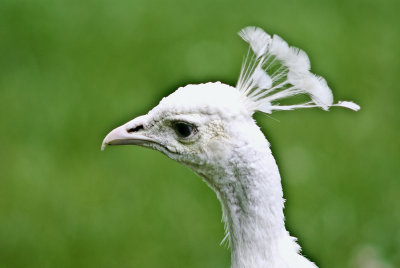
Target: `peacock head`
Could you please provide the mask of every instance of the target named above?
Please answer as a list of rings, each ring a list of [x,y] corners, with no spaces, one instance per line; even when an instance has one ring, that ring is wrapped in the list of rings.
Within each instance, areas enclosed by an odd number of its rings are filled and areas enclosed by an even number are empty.
[[[138,145],[155,149],[165,154],[169,157],[192,168],[201,175],[204,171],[226,166],[236,148],[251,145],[255,146],[268,144],[252,118],[253,112],[258,111],[269,114],[274,111],[318,107],[326,111],[332,106],[340,106],[354,110],[358,110],[359,106],[352,102],[343,101],[333,104],[333,94],[324,79],[310,72],[310,64],[307,54],[301,50],[290,46],[276,34],[272,37],[259,28],[253,27],[247,27],[238,34],[251,46],[244,61],[237,85],[233,87],[219,82],[194,85],[188,85],[178,89],[163,100],[147,114],[136,118],[110,132],[103,141],[102,150],[107,145],[118,145],[129,144]],[[309,99],[301,103],[286,105],[280,104],[282,100],[297,95],[303,95]]]
[[[137,145],[154,149],[163,153],[172,159],[190,167],[200,174],[204,173],[205,168],[209,170],[224,166],[230,158],[236,146],[250,138],[249,129],[259,130],[252,118],[252,112],[248,110],[240,91],[233,87],[219,82],[194,85],[189,85],[177,89],[174,93],[162,99],[160,103],[145,115],[140,116],[113,130],[105,138],[102,145],[102,150],[108,145]],[[247,130],[240,135],[241,130]]]

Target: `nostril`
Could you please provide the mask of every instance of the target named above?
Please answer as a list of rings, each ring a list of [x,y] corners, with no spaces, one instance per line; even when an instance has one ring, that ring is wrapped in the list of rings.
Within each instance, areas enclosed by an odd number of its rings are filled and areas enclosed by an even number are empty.
[[[143,125],[138,125],[140,126],[137,126],[133,128],[127,129],[127,132],[130,133],[136,132],[142,129],[143,129]]]

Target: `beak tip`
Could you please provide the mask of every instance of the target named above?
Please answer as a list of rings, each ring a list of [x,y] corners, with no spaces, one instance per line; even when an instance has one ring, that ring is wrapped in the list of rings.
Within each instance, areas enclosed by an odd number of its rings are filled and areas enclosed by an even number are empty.
[[[108,144],[109,146],[109,140],[107,139],[108,135],[104,138],[104,139],[101,145],[101,151],[104,151],[107,146]]]
[[[150,141],[148,140],[150,139],[142,135],[131,135],[133,134],[127,132],[128,126],[140,124],[138,123],[134,123],[128,122],[128,123],[118,127],[109,132],[104,139],[101,145],[101,151],[104,151],[108,144],[109,145],[139,145],[146,141]],[[136,120],[141,117],[137,117],[139,118],[133,120]]]
[[[113,140],[113,137],[117,131],[115,131],[120,129],[118,128],[116,128],[106,135],[106,136],[103,140],[101,146],[101,151],[104,151],[108,144],[109,146]]]
[[[107,145],[107,143],[103,142],[101,146],[101,151],[104,151]]]

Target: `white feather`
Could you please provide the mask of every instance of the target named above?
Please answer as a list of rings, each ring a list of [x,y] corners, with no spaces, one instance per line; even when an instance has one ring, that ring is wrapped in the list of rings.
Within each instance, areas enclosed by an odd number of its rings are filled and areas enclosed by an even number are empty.
[[[360,106],[357,104],[353,102],[349,101],[340,101],[336,104],[332,105],[333,106],[338,106],[350,109],[356,111],[360,110]]]
[[[274,35],[272,38],[260,28],[252,27],[247,27],[238,33],[250,46],[254,54],[246,57],[242,67],[242,70],[238,81],[237,88],[242,94],[249,109],[254,111],[257,110],[267,113],[271,113],[276,110],[290,110],[304,108],[318,107],[327,110],[332,106],[339,106],[355,110],[360,109],[357,104],[349,102],[340,102],[334,105],[332,92],[324,78],[310,72],[310,62],[306,53],[299,48],[291,47],[278,35]],[[309,96],[311,102],[283,106],[277,103],[278,100],[291,97],[300,94],[305,94]]]
[[[280,36],[276,35],[274,35],[272,39],[272,42],[270,52],[272,55],[276,56],[278,60],[284,61],[291,57],[290,56],[291,52],[289,47],[286,41],[283,40]]]
[[[309,94],[314,103],[322,108],[327,111],[333,102],[333,95],[324,78],[308,72],[307,73],[298,75],[294,80],[293,76],[289,73],[289,81],[303,92]]]
[[[250,44],[251,48],[257,56],[258,57],[264,55],[271,41],[271,37],[261,29],[256,27],[250,26],[243,29],[239,32],[239,36],[244,40]]]
[[[268,89],[271,88],[272,84],[272,80],[270,76],[263,70],[259,67],[254,71],[252,80],[253,79],[258,88],[264,89]]]
[[[297,72],[306,72],[310,70],[310,62],[307,54],[302,50],[298,48],[292,47],[290,49],[291,55],[285,60],[285,64],[289,67],[289,69],[293,70]]]

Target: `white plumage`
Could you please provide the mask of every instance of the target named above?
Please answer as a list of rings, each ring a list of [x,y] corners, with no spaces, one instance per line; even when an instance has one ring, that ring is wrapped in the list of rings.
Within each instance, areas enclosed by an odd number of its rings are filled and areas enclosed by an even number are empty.
[[[256,27],[247,27],[238,33],[245,41],[249,42],[251,50],[247,56],[242,68],[238,83],[236,88],[250,99],[250,109],[267,113],[271,113],[275,110],[289,110],[303,108],[319,107],[327,111],[330,106],[341,106],[355,110],[359,109],[358,105],[348,102],[344,103],[333,104],[333,95],[324,78],[318,76],[314,74],[310,73],[310,62],[306,53],[298,48],[290,47],[283,39],[276,35],[271,37],[261,29]],[[310,96],[310,101],[304,103],[288,105],[280,105],[278,101],[290,97],[302,94]]]
[[[268,113],[280,110],[317,107],[327,110],[332,106],[340,106],[355,110],[360,108],[356,103],[344,101],[333,104],[332,92],[323,78],[310,73],[310,62],[306,53],[299,49],[291,47],[276,34],[272,37],[259,28],[247,27],[238,34],[251,45],[241,71],[237,86],[233,87],[219,82],[185,86],[178,89],[169,96],[165,98],[147,114],[136,118],[110,132],[103,141],[102,150],[107,145],[133,144],[155,149],[190,168],[202,177],[205,182],[215,191],[222,205],[223,215],[228,239],[232,248],[231,261],[231,268],[263,268],[267,267],[286,268],[303,268],[316,266],[300,254],[300,248],[293,237],[286,231],[283,212],[284,202],[279,171],[269,147],[269,143],[251,116],[257,111]],[[300,94],[307,96],[309,100],[299,103],[282,105],[279,101]]]

